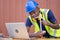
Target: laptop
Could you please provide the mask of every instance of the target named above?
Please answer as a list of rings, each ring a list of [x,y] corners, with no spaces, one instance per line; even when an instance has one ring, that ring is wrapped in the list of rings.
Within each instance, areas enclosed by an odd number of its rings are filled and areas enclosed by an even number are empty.
[[[20,38],[29,39],[29,36],[24,22],[19,22],[21,23],[5,23],[6,25],[7,31],[8,29],[9,37],[12,38]]]

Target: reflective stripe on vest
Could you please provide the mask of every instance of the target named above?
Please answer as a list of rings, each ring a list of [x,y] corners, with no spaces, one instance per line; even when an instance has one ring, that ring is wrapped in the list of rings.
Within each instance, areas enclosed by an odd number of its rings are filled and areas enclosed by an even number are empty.
[[[51,36],[60,37],[60,29],[56,29],[58,30],[52,28],[49,26],[45,25],[45,27],[47,31]],[[48,13],[49,9],[40,9],[44,17],[42,17],[42,18],[50,23],[51,23],[48,19]]]
[[[32,21],[32,19],[29,15],[30,22],[31,21],[34,26],[34,32],[36,32],[40,31],[39,27],[36,21]]]

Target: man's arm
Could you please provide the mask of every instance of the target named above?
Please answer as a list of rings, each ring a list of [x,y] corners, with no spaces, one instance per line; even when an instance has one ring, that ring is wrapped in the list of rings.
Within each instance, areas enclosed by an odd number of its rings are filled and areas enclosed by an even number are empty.
[[[42,23],[45,25],[47,25],[55,29],[59,29],[60,28],[55,17],[54,16],[52,11],[50,10],[48,13],[48,20],[52,23],[48,23],[48,22],[43,20]]]
[[[27,29],[30,37],[36,37],[36,34],[34,33],[30,33],[29,30],[30,32],[30,27],[27,27]]]
[[[55,24],[49,23],[47,25],[55,29],[59,29],[60,28],[56,20],[54,23]]]
[[[31,33],[29,32],[30,30],[30,26],[31,28],[32,24],[29,18],[27,18],[26,23],[27,30],[28,32],[30,37],[35,37],[36,36],[35,33]]]

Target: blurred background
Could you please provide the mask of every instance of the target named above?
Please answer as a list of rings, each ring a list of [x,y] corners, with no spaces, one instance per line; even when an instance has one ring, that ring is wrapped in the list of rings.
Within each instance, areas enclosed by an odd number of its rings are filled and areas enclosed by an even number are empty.
[[[9,35],[8,34],[5,24],[7,22],[26,22],[26,18],[27,16],[25,10],[25,5],[27,0],[0,0],[0,34],[1,32],[5,34],[5,35]],[[37,1],[39,3],[39,7],[42,8],[48,8],[52,10],[59,24],[60,22],[60,0],[34,0]]]

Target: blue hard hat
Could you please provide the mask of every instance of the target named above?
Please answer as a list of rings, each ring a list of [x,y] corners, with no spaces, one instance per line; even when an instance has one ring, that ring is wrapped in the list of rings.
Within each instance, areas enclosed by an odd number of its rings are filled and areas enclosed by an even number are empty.
[[[38,5],[38,3],[34,1],[30,0],[31,1],[27,1],[26,6],[26,12],[28,13],[34,10],[35,10]]]

